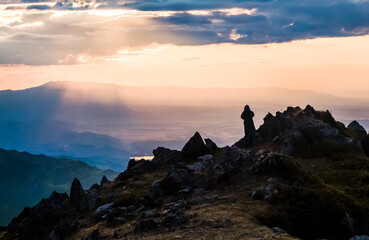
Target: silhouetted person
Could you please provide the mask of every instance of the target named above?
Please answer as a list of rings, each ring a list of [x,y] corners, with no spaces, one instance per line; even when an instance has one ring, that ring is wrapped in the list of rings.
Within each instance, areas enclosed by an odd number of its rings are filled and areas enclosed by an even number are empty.
[[[241,117],[244,121],[244,125],[245,137],[244,136],[245,143],[245,147],[248,148],[253,147],[253,143],[256,131],[253,120],[254,114],[250,109],[250,108],[247,104],[244,108],[244,110],[242,113]]]

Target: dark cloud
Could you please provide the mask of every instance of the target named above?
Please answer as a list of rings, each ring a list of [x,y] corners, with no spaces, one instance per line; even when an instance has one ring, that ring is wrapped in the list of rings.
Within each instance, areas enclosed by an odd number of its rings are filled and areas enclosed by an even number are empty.
[[[326,37],[356,36],[369,34],[369,1],[351,0],[319,0],[196,0],[139,0],[123,4],[117,0],[99,0],[95,2],[88,0],[61,0],[50,6],[41,3],[27,6],[29,10],[41,10],[30,14],[23,14],[22,20],[0,27],[3,37],[0,41],[0,52],[5,53],[0,58],[0,63],[51,64],[57,64],[68,58],[71,64],[79,54],[85,54],[93,56],[102,56],[115,53],[119,50],[128,47],[144,46],[151,43],[185,45],[198,45],[229,42],[241,44],[257,44]],[[105,9],[130,8],[143,11],[144,17],[139,14],[128,17],[115,17],[90,15],[85,12],[77,12],[99,6]],[[70,14],[53,19],[49,10],[74,10],[76,14]],[[170,10],[175,13],[162,16],[154,13],[165,10]],[[23,27],[36,22],[43,22],[40,26],[27,28]],[[42,0],[22,0],[29,2],[42,2]],[[9,10],[20,9],[16,6],[6,8]],[[194,12],[188,10],[208,10],[204,12]],[[146,10],[155,11],[147,14]],[[234,8],[240,8],[238,13]],[[254,11],[241,11],[255,9]]]

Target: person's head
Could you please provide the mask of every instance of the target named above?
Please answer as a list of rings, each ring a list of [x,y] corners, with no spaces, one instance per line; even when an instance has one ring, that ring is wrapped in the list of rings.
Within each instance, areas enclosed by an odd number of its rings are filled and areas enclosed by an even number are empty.
[[[244,108],[244,110],[250,111],[250,109],[249,105],[246,105]]]

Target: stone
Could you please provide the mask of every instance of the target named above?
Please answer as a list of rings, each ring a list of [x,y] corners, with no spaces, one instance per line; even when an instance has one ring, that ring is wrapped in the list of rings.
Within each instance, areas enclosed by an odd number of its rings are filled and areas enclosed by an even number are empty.
[[[282,229],[278,227],[273,227],[272,231],[273,229],[273,233],[278,234],[276,235],[283,233],[284,233],[286,232]]]
[[[349,129],[358,133],[365,135],[367,135],[367,133],[364,127],[359,123],[355,120],[356,121],[352,121],[347,127]]]
[[[163,201],[163,198],[164,194],[162,189],[160,185],[160,180],[155,180],[151,185],[148,192],[145,197],[145,205],[151,207],[157,207],[161,205]]]
[[[207,138],[205,140],[204,138],[205,144],[206,146],[209,151],[209,152],[213,154],[219,150],[219,148],[211,139]]]
[[[72,183],[71,189],[70,192],[70,199],[73,204],[80,204],[82,200],[85,196],[85,193],[81,185],[80,181],[76,178],[75,178]]]
[[[176,168],[172,167],[170,171],[166,177],[161,181],[160,182],[160,187],[165,194],[170,194],[175,193],[191,184],[192,180],[192,175],[191,171],[187,168],[186,167],[180,168]]]
[[[220,161],[219,163],[215,165],[215,170],[219,172],[218,176],[222,172],[230,172],[236,170],[238,170],[241,165],[242,165],[243,161],[247,159],[248,157],[248,153],[239,148],[235,146],[231,147],[227,146],[223,148],[223,149]]]
[[[188,158],[194,158],[210,153],[209,149],[206,146],[201,136],[197,131],[184,146],[182,150],[181,151],[184,156]]]
[[[183,157],[182,153],[176,150],[172,150],[167,148],[162,147],[158,147],[158,148],[153,150],[153,153],[154,157],[151,162],[154,168],[158,168],[167,167],[173,164],[180,162],[183,158]]]
[[[109,203],[104,205],[103,205],[97,208],[96,212],[95,210],[95,215],[99,218],[103,218],[104,216],[107,212],[107,211],[113,207],[113,203]]]
[[[100,183],[100,185],[104,185],[110,182],[105,175],[104,175],[101,180]]]

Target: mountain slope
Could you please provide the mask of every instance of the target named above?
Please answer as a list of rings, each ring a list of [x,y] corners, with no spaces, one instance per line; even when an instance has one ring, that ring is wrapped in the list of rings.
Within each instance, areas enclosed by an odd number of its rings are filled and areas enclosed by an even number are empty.
[[[76,177],[80,179],[84,187],[89,187],[93,184],[99,182],[104,174],[110,179],[115,177],[117,173],[109,170],[103,171],[94,167],[91,167],[84,163],[66,159],[60,159],[49,157],[42,155],[33,155],[26,152],[11,151],[0,149],[0,190],[1,194],[0,203],[0,225],[5,225],[26,206],[31,206],[38,202],[41,198],[49,196],[53,190],[61,192],[68,191],[72,180]]]
[[[266,115],[263,125],[257,130],[254,148],[244,148],[242,139],[233,145],[220,148],[209,139],[203,140],[199,133],[195,133],[180,151],[159,147],[153,151],[154,157],[151,161],[139,160],[131,160],[126,170],[113,181],[94,186],[87,190],[83,190],[78,180],[74,180],[69,194],[60,194],[55,192],[48,198],[31,208],[25,209],[2,233],[3,239],[41,239],[45,238],[80,239],[259,239],[348,239],[356,235],[369,235],[369,201],[368,190],[369,148],[367,144],[369,135],[355,126],[346,128],[343,124],[335,120],[329,111],[317,111],[308,105],[305,109],[289,107],[286,111]],[[92,203],[86,207],[86,201]]]

